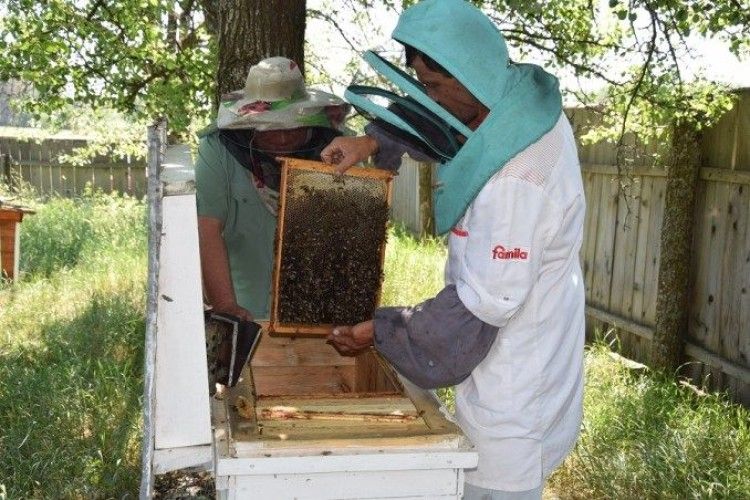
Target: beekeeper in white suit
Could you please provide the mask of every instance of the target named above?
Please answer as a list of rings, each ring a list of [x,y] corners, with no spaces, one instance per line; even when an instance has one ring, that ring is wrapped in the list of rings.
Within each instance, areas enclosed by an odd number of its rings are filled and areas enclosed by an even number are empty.
[[[426,389],[456,384],[456,418],[479,451],[479,467],[466,473],[465,498],[541,499],[544,480],[574,447],[582,417],[584,321],[584,287],[579,261],[585,206],[580,169],[572,130],[562,110],[557,79],[537,66],[511,63],[502,35],[485,15],[464,0],[425,0],[404,11],[392,36],[406,46],[406,62],[416,73],[419,83],[372,52],[364,58],[402,91],[446,122],[459,139],[460,148],[441,163],[434,198],[437,231],[448,234],[449,255],[446,267],[446,286],[437,296],[414,307],[377,309],[372,321],[334,328],[328,339],[341,354],[355,355],[374,346],[400,373]],[[390,130],[371,125],[365,137],[339,137],[323,150],[322,158],[344,169],[374,154],[377,165],[400,159],[404,141]],[[416,139],[430,142],[413,123],[396,117],[374,103],[363,103],[350,93],[349,101]]]

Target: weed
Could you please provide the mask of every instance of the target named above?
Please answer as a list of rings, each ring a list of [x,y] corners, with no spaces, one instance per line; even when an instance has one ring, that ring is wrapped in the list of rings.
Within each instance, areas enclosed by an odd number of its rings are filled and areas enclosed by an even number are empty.
[[[609,355],[609,348],[603,344],[593,344],[586,352],[586,384],[582,432],[575,450],[561,468],[551,478],[550,485],[566,498],[658,498],[663,499],[704,498],[750,498],[750,411],[731,403],[721,394],[701,396],[675,383],[673,379],[654,371],[632,371]]]

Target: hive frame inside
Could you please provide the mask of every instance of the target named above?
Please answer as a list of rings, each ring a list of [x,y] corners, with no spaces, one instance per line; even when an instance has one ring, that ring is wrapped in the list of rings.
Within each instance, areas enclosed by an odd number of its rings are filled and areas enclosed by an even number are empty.
[[[284,250],[283,239],[285,227],[285,221],[289,175],[290,170],[307,170],[326,174],[365,178],[382,181],[385,189],[385,200],[389,209],[391,203],[393,174],[389,171],[373,168],[352,167],[343,174],[336,174],[335,167],[321,162],[288,158],[282,158],[282,167],[278,219],[276,235],[271,297],[271,311],[269,323],[269,332],[274,335],[289,336],[305,336],[318,337],[328,335],[335,324],[325,324],[287,323],[280,321],[279,311],[280,303],[279,296],[280,290],[282,255]],[[386,240],[385,238],[379,250],[379,265],[382,273],[385,254]],[[382,284],[382,278],[376,293],[376,303],[379,303]]]

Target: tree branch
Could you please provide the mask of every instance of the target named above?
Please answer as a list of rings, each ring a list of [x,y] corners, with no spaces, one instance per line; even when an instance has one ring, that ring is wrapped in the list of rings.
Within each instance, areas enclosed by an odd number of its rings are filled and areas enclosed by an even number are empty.
[[[351,41],[344,30],[332,16],[315,9],[308,9],[308,15],[314,18],[324,20],[328,22],[333,25],[336,30],[346,42],[353,51],[359,52],[361,48]]]

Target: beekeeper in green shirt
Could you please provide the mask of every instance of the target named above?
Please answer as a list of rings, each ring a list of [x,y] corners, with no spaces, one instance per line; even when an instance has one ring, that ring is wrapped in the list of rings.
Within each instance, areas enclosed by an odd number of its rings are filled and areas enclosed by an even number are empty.
[[[340,127],[350,107],[335,95],[306,87],[297,63],[282,57],[272,57],[261,61],[249,70],[245,88],[224,96],[220,105],[216,124],[201,132],[196,167],[197,205],[200,251],[205,300],[217,312],[231,315],[247,321],[268,317],[271,279],[280,177],[280,166],[275,157],[284,156],[318,160],[322,148],[341,133]]]

